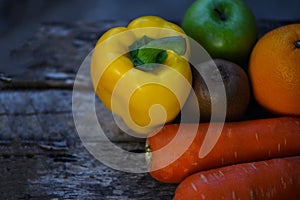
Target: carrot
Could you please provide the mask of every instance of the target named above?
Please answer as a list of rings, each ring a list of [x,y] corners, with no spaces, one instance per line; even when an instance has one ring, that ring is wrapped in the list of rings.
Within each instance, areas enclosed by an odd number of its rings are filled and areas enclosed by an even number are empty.
[[[253,162],[233,165],[196,173],[188,177],[182,182],[180,183],[175,192],[174,200],[198,200],[203,199],[208,200],[223,199],[262,200],[272,199],[273,200],[281,200],[286,199],[293,200],[300,199],[300,156],[297,157],[279,158],[263,161]]]
[[[215,144],[206,156],[202,157],[198,155],[205,138],[210,123],[200,123],[197,127],[195,136],[192,134],[195,124],[181,124],[182,133],[178,134],[179,124],[172,124],[164,126],[158,133],[150,134],[147,139],[147,152],[149,164],[149,171],[151,176],[159,181],[169,183],[178,183],[191,174],[203,170],[229,165],[246,162],[257,161],[288,156],[300,155],[300,118],[292,117],[282,117],[278,118],[261,119],[237,122],[226,122]]]

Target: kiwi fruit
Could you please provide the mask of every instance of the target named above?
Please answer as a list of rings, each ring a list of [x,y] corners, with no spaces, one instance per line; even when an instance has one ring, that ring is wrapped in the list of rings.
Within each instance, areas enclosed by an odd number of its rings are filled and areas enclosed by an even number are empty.
[[[208,80],[212,82],[213,87],[217,87],[224,84],[224,86],[226,97],[226,110],[225,121],[236,121],[241,119],[246,111],[250,100],[250,86],[248,77],[245,71],[238,65],[229,61],[221,59],[214,59],[213,62],[209,61],[192,67],[193,80],[192,87],[195,93],[197,99],[189,97],[183,109],[187,109],[186,113],[187,112],[193,113],[199,109],[194,107],[199,105],[200,117],[200,122],[206,122],[211,121],[211,101],[213,98],[216,102],[224,100],[224,97],[221,98],[219,94],[213,90],[209,90],[205,81],[204,80],[204,76],[206,81]],[[216,76],[216,74],[222,75],[220,80],[220,76]],[[219,120],[218,115],[215,119]],[[220,112],[220,120],[222,118]]]

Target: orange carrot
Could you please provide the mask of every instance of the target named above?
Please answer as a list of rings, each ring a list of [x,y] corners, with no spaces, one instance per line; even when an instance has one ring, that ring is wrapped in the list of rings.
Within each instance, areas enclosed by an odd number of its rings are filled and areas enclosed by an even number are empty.
[[[182,182],[179,185],[176,190],[173,200],[199,200],[203,199],[208,200],[222,199],[261,200],[265,200],[269,199],[276,200],[281,200],[285,199],[292,200],[300,199],[300,156],[295,157],[283,158],[278,158],[270,160],[238,164],[196,173],[188,177]]]
[[[164,126],[158,133],[149,135],[147,139],[148,151],[150,166],[150,173],[152,177],[159,181],[169,183],[178,183],[191,174],[203,170],[229,165],[246,162],[257,161],[288,156],[300,155],[300,118],[292,117],[282,117],[278,118],[274,118],[253,120],[237,122],[226,122],[218,139],[210,152],[204,157],[199,157],[199,152],[205,138],[209,123],[200,123],[195,136],[191,133],[194,127],[193,124],[181,124],[182,134],[177,134],[179,124],[172,124]],[[191,139],[191,144],[185,142]]]

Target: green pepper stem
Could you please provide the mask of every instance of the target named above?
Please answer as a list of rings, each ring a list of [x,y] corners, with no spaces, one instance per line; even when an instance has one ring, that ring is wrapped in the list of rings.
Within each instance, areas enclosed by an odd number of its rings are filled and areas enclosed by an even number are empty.
[[[171,50],[180,55],[184,54],[186,50],[186,42],[184,38],[180,36],[176,36],[166,37],[158,39],[154,39],[144,36],[136,41],[129,47],[130,55],[131,59],[134,64],[136,68],[146,71],[150,71],[154,69],[164,62],[167,57],[166,50]]]

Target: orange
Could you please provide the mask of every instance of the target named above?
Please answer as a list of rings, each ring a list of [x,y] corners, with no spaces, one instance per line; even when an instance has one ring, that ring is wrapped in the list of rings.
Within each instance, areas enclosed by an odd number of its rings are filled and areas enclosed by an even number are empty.
[[[257,42],[252,51],[249,64],[249,75],[253,91],[253,95],[259,104],[268,110],[274,113],[284,115],[300,115],[300,24],[290,24],[275,29],[267,33]]]

